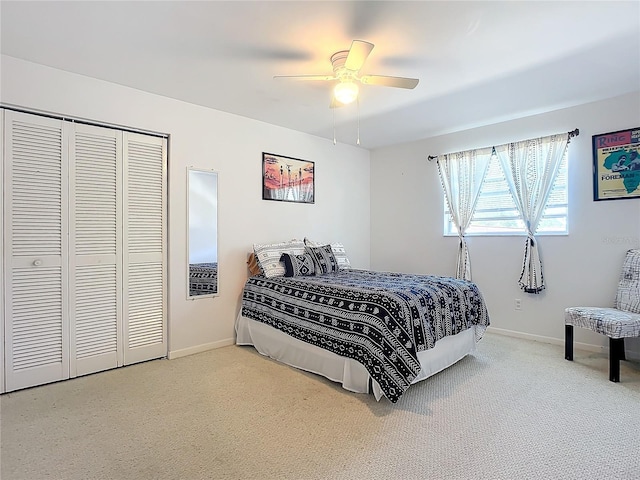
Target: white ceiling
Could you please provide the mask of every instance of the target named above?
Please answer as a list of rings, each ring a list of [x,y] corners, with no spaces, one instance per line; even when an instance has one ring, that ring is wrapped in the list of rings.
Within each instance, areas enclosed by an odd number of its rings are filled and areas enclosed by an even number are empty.
[[[0,1],[1,51],[7,55],[332,139],[334,110],[329,109],[331,84],[274,79],[274,75],[332,74],[329,58],[335,51],[348,49],[355,38],[376,44],[361,73],[420,78],[420,84],[413,90],[363,85],[359,110],[361,147],[374,148],[531,115],[640,90],[640,1],[507,1],[503,2],[415,1],[262,1],[60,2],[4,1]],[[355,144],[358,112],[355,104],[335,110],[336,136],[339,142]]]

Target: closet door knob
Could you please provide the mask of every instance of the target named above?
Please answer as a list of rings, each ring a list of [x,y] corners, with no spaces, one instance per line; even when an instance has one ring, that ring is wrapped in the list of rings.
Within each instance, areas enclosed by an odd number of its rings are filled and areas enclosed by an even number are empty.
[[[41,266],[42,264],[42,260],[40,259],[36,259],[33,263],[34,266]]]

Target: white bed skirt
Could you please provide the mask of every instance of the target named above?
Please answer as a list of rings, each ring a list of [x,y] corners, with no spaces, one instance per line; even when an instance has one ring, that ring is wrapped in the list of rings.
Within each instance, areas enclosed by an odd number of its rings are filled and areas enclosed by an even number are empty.
[[[354,360],[340,356],[316,346],[294,338],[266,324],[244,317],[239,313],[235,324],[237,345],[253,345],[259,353],[296,368],[323,376],[333,381],[341,383],[346,390],[358,393],[369,393],[370,377],[364,366]],[[446,337],[438,341],[434,348],[418,353],[418,358],[423,369],[412,383],[416,383],[429,377],[452,365],[476,349],[475,326],[456,335]],[[372,379],[372,389],[377,401],[384,395],[378,383]]]

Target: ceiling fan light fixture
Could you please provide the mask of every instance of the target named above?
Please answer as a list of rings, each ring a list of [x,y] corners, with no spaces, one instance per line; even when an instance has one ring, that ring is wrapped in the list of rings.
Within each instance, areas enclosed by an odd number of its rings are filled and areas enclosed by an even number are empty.
[[[343,104],[348,104],[353,102],[357,98],[359,90],[357,84],[350,82],[339,82],[334,88],[334,96],[336,100]]]

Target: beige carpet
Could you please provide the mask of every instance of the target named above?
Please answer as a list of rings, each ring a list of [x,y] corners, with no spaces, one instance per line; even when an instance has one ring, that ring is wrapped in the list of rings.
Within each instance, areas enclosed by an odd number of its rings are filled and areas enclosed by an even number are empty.
[[[640,479],[640,368],[637,363],[622,362],[620,384],[609,383],[607,356],[576,350],[574,363],[564,360],[562,347],[488,334],[480,343],[478,351],[447,370],[411,388],[396,406],[385,400],[378,403],[369,395],[353,394],[320,377],[292,369],[260,356],[250,347],[229,347],[171,361],[161,360],[4,395],[1,399],[1,479],[26,479],[544,479]]]

